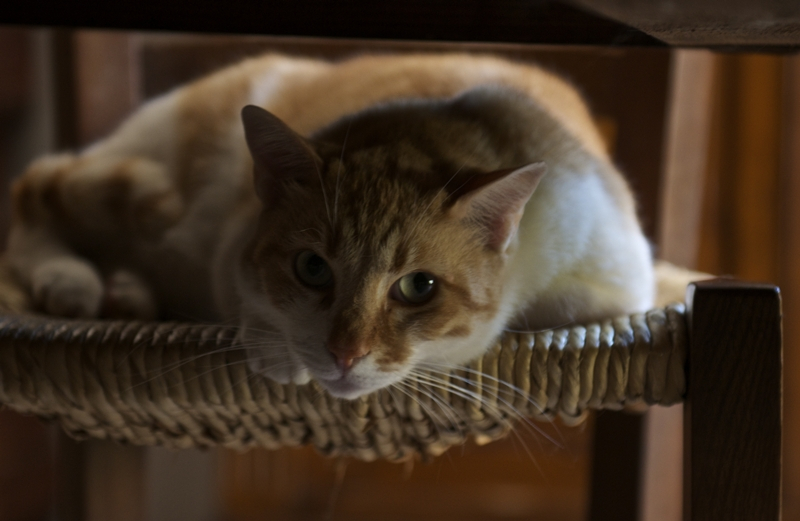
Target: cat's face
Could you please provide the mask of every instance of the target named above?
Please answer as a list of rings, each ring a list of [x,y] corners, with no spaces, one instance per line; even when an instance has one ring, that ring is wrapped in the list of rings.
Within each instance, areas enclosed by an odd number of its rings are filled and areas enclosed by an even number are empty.
[[[264,373],[280,380],[301,380],[305,370],[334,396],[352,398],[399,381],[422,364],[461,364],[483,352],[509,316],[500,297],[510,241],[517,223],[503,221],[508,209],[492,214],[467,191],[463,197],[446,187],[443,174],[452,177],[453,171],[438,175],[422,153],[407,147],[371,147],[343,155],[325,154],[310,147],[299,151],[309,160],[295,157],[288,163],[293,172],[309,169],[306,175],[277,179],[274,172],[283,168],[278,162],[256,164],[256,183],[264,205],[258,229],[243,258],[244,272],[249,273],[253,290],[246,295],[249,309],[258,309],[286,344],[280,349],[264,347]],[[283,353],[279,359],[270,359],[270,353]],[[487,191],[482,184],[469,192]],[[521,197],[527,200],[533,188]],[[254,131],[248,129],[249,142]]]

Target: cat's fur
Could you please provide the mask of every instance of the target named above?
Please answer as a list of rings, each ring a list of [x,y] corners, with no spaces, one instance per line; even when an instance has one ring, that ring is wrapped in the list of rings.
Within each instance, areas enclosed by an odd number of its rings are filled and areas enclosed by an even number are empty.
[[[651,304],[654,289],[649,247],[641,232],[630,191],[610,161],[584,102],[570,85],[543,70],[490,57],[443,55],[363,57],[336,64],[271,55],[243,62],[147,103],[112,135],[79,154],[50,155],[35,162],[14,186],[14,220],[7,255],[43,310],[70,316],[120,315],[238,321],[254,367],[280,381],[306,382],[312,376],[336,396],[354,397],[395,382],[422,364],[461,364],[483,352],[505,327],[532,329],[642,310]],[[428,302],[414,306],[397,297],[397,279],[420,270],[435,276],[435,290]],[[315,288],[298,280],[298,255],[309,250],[328,262],[332,279]]]

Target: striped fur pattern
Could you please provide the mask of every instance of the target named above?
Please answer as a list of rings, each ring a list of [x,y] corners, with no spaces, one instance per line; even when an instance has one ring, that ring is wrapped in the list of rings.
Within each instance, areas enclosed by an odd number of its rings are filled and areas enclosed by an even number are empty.
[[[14,220],[8,246],[9,260],[43,312],[78,317],[175,318],[239,323],[241,347],[249,350],[251,367],[279,381],[303,383],[314,377],[334,395],[350,398],[393,384],[420,367],[461,364],[481,354],[506,327],[529,330],[648,309],[654,296],[650,250],[638,224],[633,196],[608,157],[585,104],[570,84],[539,68],[487,56],[443,55],[367,56],[336,63],[269,55],[240,63],[147,103],[112,135],[78,154],[60,154],[37,159],[13,187]],[[423,301],[408,300],[407,293],[426,290]]]

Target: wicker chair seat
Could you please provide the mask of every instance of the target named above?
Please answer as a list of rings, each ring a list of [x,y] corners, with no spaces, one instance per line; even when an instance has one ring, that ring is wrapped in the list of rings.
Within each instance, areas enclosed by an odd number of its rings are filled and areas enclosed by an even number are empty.
[[[0,277],[0,296],[8,313],[0,317],[0,403],[17,411],[59,421],[68,434],[80,439],[93,437],[140,445],[160,445],[176,448],[223,446],[238,449],[260,446],[272,449],[310,444],[326,455],[343,455],[365,460],[404,460],[416,454],[435,456],[471,437],[481,444],[504,436],[519,418],[549,419],[557,415],[569,422],[581,421],[587,409],[618,408],[642,404],[670,405],[681,401],[685,391],[685,365],[688,337],[683,303],[596,323],[533,333],[507,333],[479,360],[451,373],[412,377],[397,388],[384,389],[351,402],[331,397],[313,381],[306,386],[281,385],[250,371],[243,350],[235,348],[235,328],[192,324],[57,319],[29,313],[26,297],[5,272]],[[661,300],[669,299],[694,274],[662,268]]]

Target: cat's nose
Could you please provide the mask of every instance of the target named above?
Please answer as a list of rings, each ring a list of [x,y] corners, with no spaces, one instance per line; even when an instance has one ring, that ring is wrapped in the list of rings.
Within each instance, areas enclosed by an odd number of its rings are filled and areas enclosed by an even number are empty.
[[[366,345],[362,344],[328,342],[327,346],[328,350],[332,353],[338,367],[344,372],[350,369],[357,360],[369,354],[370,350]]]

